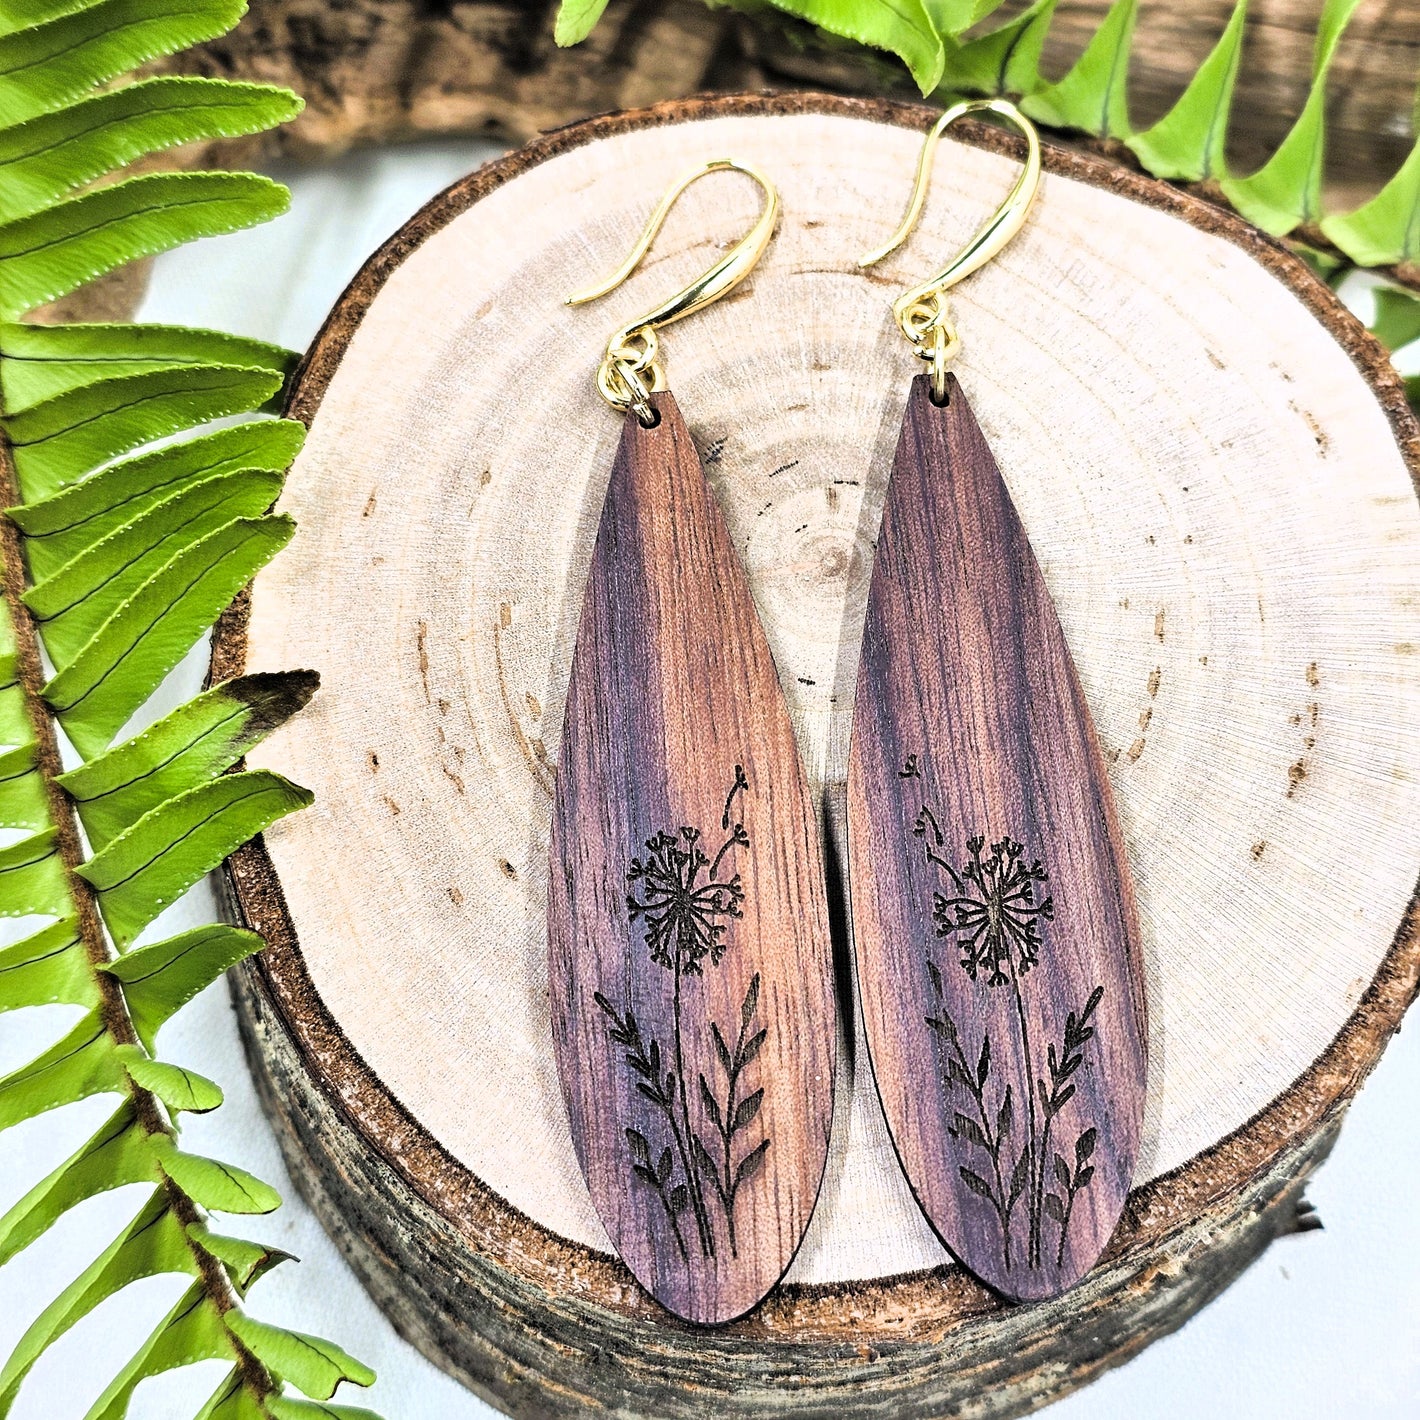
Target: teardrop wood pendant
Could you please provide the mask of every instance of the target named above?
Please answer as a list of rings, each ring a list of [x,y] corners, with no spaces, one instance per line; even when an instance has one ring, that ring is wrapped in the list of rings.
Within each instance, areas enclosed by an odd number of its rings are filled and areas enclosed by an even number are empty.
[[[818,826],[781,689],[746,577],[675,400],[665,392],[652,397],[660,423],[647,429],[628,413],[603,507],[572,664],[553,810],[548,915],[551,1012],[558,1067],[581,1169],[612,1242],[640,1283],[670,1311],[698,1323],[721,1323],[748,1312],[782,1276],[802,1240],[823,1175],[832,1110],[836,1014]]]
[[[954,376],[943,408],[932,403],[927,375],[913,381],[879,536],[856,691],[849,778],[850,883],[860,995],[877,1087],[903,1168],[928,1219],[953,1253],[985,1283],[1016,1300],[1053,1296],[1076,1282],[1097,1260],[1122,1212],[1137,1156],[1146,1079],[1146,1020],[1137,922],[1127,861],[1094,729],[1052,600],[995,461]]]

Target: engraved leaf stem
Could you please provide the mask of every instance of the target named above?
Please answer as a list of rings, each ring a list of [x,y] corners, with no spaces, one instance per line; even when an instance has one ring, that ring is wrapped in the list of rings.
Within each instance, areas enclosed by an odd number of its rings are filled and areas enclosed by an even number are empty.
[[[691,1197],[702,1251],[706,1256],[715,1256],[714,1240],[706,1210],[697,1162],[691,1140],[695,1138],[690,1125],[688,1092],[686,1088],[682,1036],[681,1009],[682,967],[683,953],[678,943],[674,971],[673,1021],[676,1079],[683,1136],[678,1134],[684,1171],[689,1181]]]
[[[624,1062],[635,1078],[637,1092],[665,1117],[672,1141],[657,1153],[644,1132],[626,1128],[632,1174],[657,1192],[683,1262],[690,1263],[678,1216],[688,1207],[693,1211],[701,1257],[716,1257],[716,1235],[707,1204],[707,1179],[718,1199],[732,1256],[736,1254],[735,1203],[741,1187],[759,1171],[770,1143],[766,1136],[735,1161],[734,1140],[759,1117],[764,1089],[743,1090],[743,1077],[762,1047],[768,1031],[754,1028],[760,993],[760,975],[755,972],[743,1001],[733,1051],[716,1022],[709,1022],[711,1036],[726,1083],[723,1104],[703,1072],[698,1075],[700,1107],[713,1128],[711,1149],[694,1127],[686,1072],[682,990],[688,977],[703,975],[705,962],[717,967],[725,954],[728,922],[742,917],[745,892],[738,872],[722,880],[720,867],[736,848],[750,844],[742,821],[732,818],[736,799],[750,788],[743,767],[737,764],[720,819],[725,838],[712,858],[703,850],[701,830],[688,826],[656,833],[646,841],[646,856],[633,859],[627,870],[629,921],[641,923],[652,962],[672,972],[672,1068],[663,1071],[659,1041],[644,1038],[629,1005],[622,1013],[599,991],[593,999],[609,1020],[608,1039],[624,1048]]]
[[[715,1186],[723,1211],[732,1254],[738,1256],[733,1208],[741,1185],[758,1171],[770,1141],[764,1137],[735,1165],[733,1158],[733,1138],[751,1125],[759,1114],[764,1092],[761,1087],[740,1098],[738,1092],[741,1075],[758,1054],[768,1033],[763,1027],[751,1036],[750,1029],[756,1014],[761,981],[758,972],[753,977],[741,1007],[740,1026],[732,1052],[716,1023],[710,1024],[717,1057],[727,1079],[727,1094],[722,1107],[703,1074],[698,1077],[702,1103],[720,1140],[721,1152],[719,1162],[697,1134],[694,1141],[698,1155]]]
[[[1007,1179],[1002,1158],[1018,1107],[1008,1080],[994,1108],[987,1100],[993,1062],[990,1032],[985,1032],[975,1068],[948,1006],[942,971],[929,958],[927,968],[937,1000],[937,1014],[925,1019],[946,1054],[942,1077],[947,1090],[964,1089],[974,1105],[974,1114],[956,1111],[948,1132],[955,1142],[988,1155],[990,1178],[964,1162],[957,1167],[964,1186],[991,1206],[999,1224],[1004,1267],[1012,1267],[1012,1214],[1024,1192],[1027,1224],[1026,1266],[1041,1267],[1046,1217],[1058,1227],[1055,1266],[1062,1266],[1076,1197],[1092,1180],[1097,1129],[1090,1124],[1075,1139],[1073,1166],[1050,1146],[1057,1118],[1077,1094],[1073,1077],[1084,1063],[1086,1047],[1094,1035],[1093,1018],[1104,992],[1097,986],[1079,1012],[1068,1013],[1059,1044],[1047,1042],[1044,1072],[1038,1067],[1032,1041],[1025,983],[1042,950],[1041,924],[1054,919],[1054,898],[1036,894],[1049,877],[1040,861],[1025,859],[1022,845],[1007,836],[987,847],[984,835],[968,838],[966,863],[959,869],[952,863],[938,816],[923,802],[912,831],[923,840],[924,859],[944,874],[950,889],[934,892],[932,915],[937,936],[951,938],[960,955],[957,964],[971,982],[987,991],[1010,988],[1015,1036],[1026,1082],[1025,1141]],[[920,756],[909,757],[899,777],[921,779]]]
[[[671,1070],[662,1075],[660,1044],[653,1038],[645,1043],[632,1010],[628,1007],[622,1016],[605,996],[597,991],[593,1000],[609,1018],[608,1037],[612,1042],[625,1048],[625,1062],[636,1078],[636,1090],[666,1116],[683,1172],[689,1178],[685,1144],[677,1123],[674,1105],[677,1077]],[[689,1201],[685,1184],[670,1185],[672,1161],[669,1148],[664,1148],[653,1164],[650,1142],[638,1131],[627,1127],[626,1134],[631,1153],[633,1174],[657,1191],[671,1225],[676,1243],[683,1259],[688,1256],[677,1218]]]

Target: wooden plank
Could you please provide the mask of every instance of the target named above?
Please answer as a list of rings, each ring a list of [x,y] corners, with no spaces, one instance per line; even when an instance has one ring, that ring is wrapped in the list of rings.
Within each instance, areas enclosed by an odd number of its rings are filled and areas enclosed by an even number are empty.
[[[697,1323],[724,1322],[748,1311],[784,1273],[802,1238],[823,1174],[832,1109],[835,1019],[819,832],[778,678],[745,576],[675,400],[655,395],[658,424],[646,429],[628,413],[602,512],[573,659],[555,793],[548,912],[550,988],[558,1067],[580,1165],[609,1236],[639,1281],[670,1310]]]
[[[954,375],[943,407],[933,404],[927,375],[914,379],[877,545],[857,687],[849,772],[850,874],[860,989],[873,1067],[892,1138],[920,1205],[949,1248],[986,1283],[1015,1299],[1055,1296],[1095,1263],[1121,1214],[1137,1156],[1145,1090],[1146,1021],[1133,890],[1107,778],[1087,705],[1052,600],[995,460]]]

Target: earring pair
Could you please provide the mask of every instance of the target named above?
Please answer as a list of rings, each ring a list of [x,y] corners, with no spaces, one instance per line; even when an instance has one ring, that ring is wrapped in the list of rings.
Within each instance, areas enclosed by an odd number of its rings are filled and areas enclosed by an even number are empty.
[[[1093,725],[1053,603],[1000,472],[948,363],[960,348],[945,293],[996,255],[1023,226],[1041,180],[1036,130],[1005,100],[960,103],[939,117],[924,142],[908,212],[893,238],[859,264],[875,264],[907,240],[924,207],[938,140],[961,114],[989,109],[1025,136],[1025,163],[1007,200],[948,267],[894,302],[895,321],[929,371],[913,380],[877,543],[856,690],[848,783],[849,883],[857,985],[871,1066],[897,1155],[926,1218],[962,1264],[1011,1299],[1058,1294],[1092,1267],[1119,1217],[1132,1175],[1142,1111],[1146,1030],[1135,910],[1123,845]],[[597,388],[625,420],[599,523],[572,661],[554,800],[548,912],[551,1015],[558,1068],[580,1166],[612,1242],[642,1285],[673,1313],[702,1324],[730,1321],[756,1305],[785,1272],[808,1224],[826,1162],[836,1060],[834,984],[819,827],[777,675],[743,568],[662,370],[657,331],[721,299],[750,273],[772,240],[780,203],[771,181],[753,165],[721,159],[688,173],[663,196],[622,267],[571,303],[603,297],[632,274],[686,186],[715,172],[742,172],[766,198],[756,225],[695,283],[609,337]]]

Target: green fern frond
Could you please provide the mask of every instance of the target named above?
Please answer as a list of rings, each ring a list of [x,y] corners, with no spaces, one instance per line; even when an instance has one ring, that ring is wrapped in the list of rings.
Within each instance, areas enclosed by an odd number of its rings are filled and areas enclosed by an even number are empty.
[[[261,949],[264,943],[255,933],[219,924],[192,929],[172,938],[135,948],[100,969],[120,983],[129,1017],[138,1040],[151,1052],[161,1025],[227,970]]]
[[[35,746],[31,744],[0,754],[0,827],[38,831],[48,822],[48,809],[42,776],[38,771]]]
[[[0,1012],[33,1006],[59,1004],[95,1008],[99,1001],[98,989],[85,954],[76,921],[67,917],[0,951]]]
[[[133,178],[88,192],[0,227],[0,318],[11,320],[137,258],[156,255],[195,239],[226,234],[270,220],[286,211],[287,189],[265,177],[248,173],[160,173]]]
[[[51,326],[11,324],[0,326],[0,388],[6,412],[12,415],[46,401],[104,382],[144,373],[197,366],[254,370],[288,376],[295,364],[293,353],[265,342],[216,332],[164,325],[80,324]]]
[[[244,1296],[251,1286],[274,1267],[285,1261],[295,1260],[292,1255],[281,1250],[239,1238],[213,1233],[202,1224],[191,1224],[187,1230],[189,1238],[224,1264],[239,1295]]]
[[[1284,235],[1306,222],[1321,220],[1321,194],[1325,133],[1326,83],[1339,41],[1360,0],[1326,0],[1317,33],[1312,84],[1302,112],[1279,148],[1260,170],[1247,178],[1225,178],[1221,184],[1223,193],[1244,216],[1273,235]]]
[[[1398,351],[1420,338],[1420,297],[1404,289],[1382,287],[1375,290],[1375,312],[1370,328],[1383,345]]]
[[[559,9],[555,24],[554,39],[559,46],[570,46],[578,43],[590,33],[606,8],[609,0],[566,0]]]
[[[926,0],[926,7],[930,20],[940,34],[954,38],[961,35],[988,17],[1000,7],[1004,0]]]
[[[154,1059],[136,1045],[125,1045],[118,1048],[118,1057],[133,1082],[156,1097],[174,1118],[180,1112],[207,1113],[223,1104],[224,1094],[216,1083],[192,1070],[167,1062]]]
[[[0,0],[0,36],[8,35],[22,29],[30,28],[74,12],[93,4],[95,0]]]
[[[1035,0],[1032,4],[1015,17],[989,32],[965,41],[949,39],[943,88],[953,93],[990,95],[1031,93],[1040,86],[1039,64],[1045,40],[1054,17],[1057,0]]]
[[[59,777],[76,808],[92,847],[99,852],[147,813],[205,784],[232,766],[271,729],[302,708],[316,690],[317,678],[310,672],[254,674],[220,684],[177,709],[126,743]]]
[[[139,1351],[84,1416],[84,1420],[125,1420],[131,1398],[140,1381],[201,1360],[226,1360],[232,1357],[233,1337],[204,1279],[193,1283],[145,1341]],[[261,1415],[259,1407],[249,1413]]]
[[[932,91],[942,79],[946,56],[945,44],[923,0],[772,0],[774,7],[835,37],[898,55],[924,93]]]
[[[144,63],[224,34],[237,23],[245,9],[244,0],[101,0],[81,6],[45,4],[30,7],[25,0],[13,0],[4,10],[7,33],[0,37],[0,121],[6,128],[71,104],[101,84],[118,78]],[[46,10],[57,17],[40,22]]]
[[[1148,170],[1158,177],[1199,181],[1220,178],[1227,173],[1225,146],[1235,85],[1240,65],[1248,0],[1237,0],[1224,32],[1171,110],[1149,129],[1128,139],[1128,145]]]
[[[310,805],[314,796],[271,771],[257,770],[221,775],[154,808],[77,871],[94,886],[106,927],[121,949],[126,949],[163,910],[240,846],[285,815]]]
[[[11,508],[8,514],[25,535],[25,550],[34,577],[45,577],[169,497],[210,478],[247,473],[254,475],[281,473],[289,466],[304,437],[304,427],[294,421],[262,421],[238,425],[109,465],[69,487]],[[8,364],[0,348],[0,372]]]
[[[240,1313],[229,1323],[232,1329],[255,1356],[274,1371],[290,1378],[303,1393],[315,1400],[329,1400],[343,1380],[367,1387],[376,1378],[370,1370],[332,1342],[269,1325]]]
[[[117,732],[209,628],[244,585],[291,539],[295,524],[286,516],[237,519],[178,552],[122,603],[76,654],[43,686],[42,695],[79,753],[88,758],[107,748]]]
[[[71,660],[128,598],[187,544],[240,518],[256,518],[275,501],[282,483],[277,474],[254,476],[245,471],[207,479],[167,498],[127,526],[115,530],[28,590],[25,602],[42,626],[50,654]]]
[[[336,1404],[329,1404],[304,1401],[282,1396],[272,1400],[270,1411],[275,1420],[379,1420],[376,1416],[367,1409]]]
[[[1351,213],[1334,215],[1322,221],[1321,228],[1326,237],[1355,262],[1363,266],[1394,265],[1420,266],[1420,142],[1417,142],[1400,169],[1375,197]]]
[[[232,1368],[201,1414],[231,1420],[342,1413],[323,1404],[343,1381],[368,1386],[374,1374],[332,1343],[267,1325],[245,1314],[247,1292],[286,1253],[212,1230],[208,1213],[264,1214],[280,1204],[276,1190],[235,1165],[178,1148],[178,1119],[221,1106],[218,1084],[155,1053],[160,1028],[198,992],[263,945],[255,934],[218,923],[148,943],[139,940],[169,905],[238,846],[311,801],[309,792],[266,770],[242,771],[241,756],[308,701],[318,681],[310,671],[249,676],[214,687],[127,739],[124,729],[152,692],[294,530],[290,519],[270,512],[304,429],[275,417],[296,357],[264,342],[164,325],[25,325],[29,310],[131,260],[267,219],[286,208],[285,189],[251,173],[157,173],[100,182],[133,161],[177,144],[260,131],[298,112],[295,96],[266,86],[169,77],[105,88],[140,63],[226,31],[243,11],[230,0],[0,0],[0,492],[11,505],[0,538],[5,594],[0,606],[0,825],[17,837],[0,847],[0,917],[48,917],[49,923],[0,951],[0,1012],[59,1003],[80,1009],[78,1019],[40,1056],[0,1079],[0,1130],[98,1093],[117,1096],[116,1109],[90,1140],[0,1216],[0,1264],[13,1259],[81,1201],[122,1185],[147,1182],[152,1191],[131,1224],[31,1325],[0,1372],[0,1420],[44,1351],[104,1300],[144,1277],[171,1272],[191,1279],[188,1290],[88,1412],[92,1420],[120,1420],[143,1379],[211,1357]],[[81,759],[61,773],[58,727]]]
[[[1125,139],[1131,135],[1127,103],[1127,84],[1130,50],[1138,9],[1138,0],[1115,0],[1097,30],[1069,72],[1057,82],[1040,84],[1022,99],[1022,108],[1029,116],[1053,127],[1076,129],[1096,137]]]
[[[146,80],[94,96],[72,106],[13,127],[0,134],[0,220],[7,221],[41,210],[59,197],[103,175],[156,152],[198,140],[236,137],[263,131],[295,117],[302,106],[289,91],[269,86],[192,77],[169,76]]]
[[[132,1100],[126,1099],[95,1135],[0,1217],[0,1264],[4,1264],[49,1230],[68,1210],[97,1195],[128,1184],[158,1181],[158,1170]]]
[[[26,1375],[47,1348],[104,1300],[141,1278],[170,1273],[196,1275],[197,1264],[182,1227],[173,1214],[163,1188],[155,1189],[140,1211],[114,1242],[57,1297],[25,1332],[0,1375],[0,1415],[8,1412]]]
[[[10,413],[5,422],[22,497],[44,497],[67,486],[97,466],[153,439],[189,429],[221,417],[263,408],[280,392],[283,382],[280,372],[237,367],[176,365],[97,382]]]

